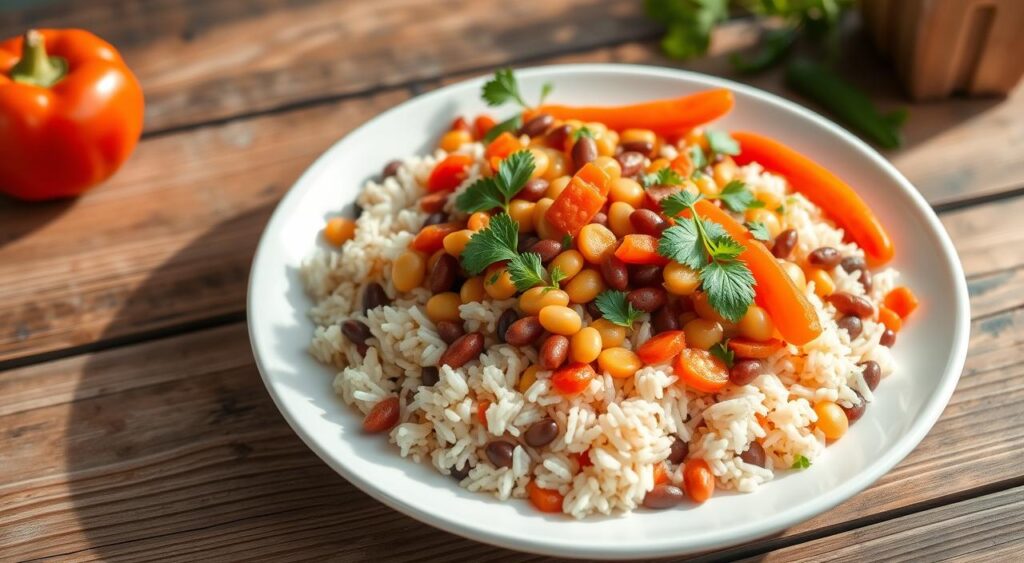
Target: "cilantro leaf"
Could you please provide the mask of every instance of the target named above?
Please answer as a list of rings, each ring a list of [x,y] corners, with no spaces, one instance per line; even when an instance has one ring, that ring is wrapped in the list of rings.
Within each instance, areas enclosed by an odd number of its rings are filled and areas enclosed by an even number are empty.
[[[552,289],[558,289],[561,282],[565,280],[567,276],[559,266],[554,266],[551,270],[549,274],[551,280],[550,287]]]
[[[543,105],[544,101],[550,94],[553,90],[554,86],[551,82],[545,82],[542,86],[539,100],[538,105]]]
[[[678,221],[676,225],[670,227],[663,232],[659,242],[658,251],[660,255],[685,265],[695,270],[699,270],[708,264],[708,255],[695,223],[693,219],[684,219]]]
[[[766,203],[762,200],[755,199],[755,200],[751,202],[748,206],[748,209],[755,209],[762,208],[766,207]]]
[[[516,195],[530,178],[535,169],[533,154],[526,150],[520,150],[508,156],[500,165],[496,176],[499,187],[508,200]]]
[[[456,198],[456,207],[466,213],[489,210],[498,207],[507,208],[511,200],[522,188],[529,179],[535,168],[533,156],[529,151],[521,150],[512,154],[502,161],[497,174],[491,178],[482,178],[470,186]]]
[[[744,315],[753,301],[755,293],[753,288],[755,281],[751,272],[743,262],[733,260],[731,261],[713,261],[704,266],[700,271],[703,288],[710,304],[717,312],[729,321],[736,322]]]
[[[505,260],[511,260],[519,257],[516,251],[518,240],[518,225],[508,214],[502,213],[492,218],[488,227],[478,232],[471,237],[461,256],[462,264],[470,274],[477,275],[493,263]]]
[[[803,455],[798,455],[795,459],[791,469],[807,469],[812,465],[809,459]]]
[[[680,185],[685,181],[677,172],[669,167],[665,167],[655,172],[643,175],[641,179],[645,189],[657,185],[663,185],[667,186],[676,185]]]
[[[496,70],[494,77],[483,85],[482,92],[482,97],[489,106],[499,106],[511,100],[516,102],[521,106],[526,107],[527,105],[521,96],[513,71],[509,68]]]
[[[483,139],[483,143],[489,143],[505,132],[516,132],[522,125],[522,118],[520,114],[517,114],[512,117],[493,126],[486,134]]]
[[[494,178],[481,178],[471,185],[456,198],[456,208],[464,212],[469,213],[480,211],[486,211],[497,207],[501,207],[505,204],[503,195]]]
[[[627,300],[627,294],[622,291],[610,290],[605,290],[596,297],[595,303],[605,319],[615,324],[629,328],[644,313],[636,308]]]
[[[596,139],[596,134],[590,129],[585,126],[580,128],[573,131],[572,136],[573,142],[578,141],[582,137],[588,137],[592,139]]]
[[[713,131],[709,130],[705,134],[710,149],[713,154],[732,155],[737,155],[741,151],[737,141],[731,137],[728,132],[720,131]]]
[[[711,250],[710,252],[713,259],[717,261],[730,260],[736,259],[745,249],[745,247],[729,235],[725,234],[720,236],[711,238],[710,244]],[[705,233],[708,225],[719,225],[704,220]]]
[[[766,241],[770,240],[770,235],[765,223],[758,221],[749,221],[743,224],[749,230],[752,236],[757,240],[766,242]]]
[[[661,201],[661,206],[664,213],[670,217],[677,217],[684,211],[692,206],[700,197],[686,191],[681,191],[670,195]]]
[[[562,238],[561,243],[562,249],[565,250],[572,248],[573,242],[573,238],[571,234],[566,233]]]
[[[700,146],[694,145],[689,149],[688,154],[694,169],[697,173],[708,165],[708,160],[703,150]]]
[[[513,283],[519,291],[524,291],[538,285],[546,285],[544,277],[545,271],[542,264],[540,255],[535,253],[524,253],[509,261],[507,265],[507,269]]]
[[[725,186],[717,197],[730,210],[736,213],[744,213],[755,199],[752,193],[744,182],[737,180],[732,180]]]
[[[709,349],[709,352],[714,356],[718,358],[725,364],[727,368],[732,368],[734,364],[734,353],[728,346],[728,338],[716,344]]]

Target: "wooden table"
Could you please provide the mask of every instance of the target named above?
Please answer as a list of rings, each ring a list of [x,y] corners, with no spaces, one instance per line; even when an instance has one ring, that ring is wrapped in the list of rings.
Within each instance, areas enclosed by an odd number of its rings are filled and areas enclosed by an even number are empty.
[[[735,20],[716,32],[711,57],[683,65],[664,59],[655,47],[659,32],[634,1],[288,0],[50,0],[0,10],[0,37],[18,34],[27,26],[87,27],[117,45],[144,84],[148,104],[145,138],[128,164],[109,183],[76,201],[34,205],[0,200],[0,559],[371,559],[530,558],[442,533],[377,503],[323,465],[290,430],[270,401],[251,359],[245,325],[244,299],[249,265],[258,235],[276,203],[300,173],[329,144],[373,115],[428,89],[501,66],[608,60],[674,66],[730,75],[723,53],[750,44],[757,35],[749,21]],[[1004,560],[1024,549],[1024,240],[1024,95],[1020,89],[1007,100],[959,100],[912,107],[906,148],[886,154],[934,205],[960,252],[971,289],[973,323],[969,359],[956,393],[938,424],[912,454],[874,486],[835,509],[778,535],[709,556],[713,558],[819,559],[829,556],[863,560],[964,558]],[[893,74],[868,52],[861,51],[846,64],[884,105],[901,104]],[[781,91],[777,73],[749,80],[772,91]]]

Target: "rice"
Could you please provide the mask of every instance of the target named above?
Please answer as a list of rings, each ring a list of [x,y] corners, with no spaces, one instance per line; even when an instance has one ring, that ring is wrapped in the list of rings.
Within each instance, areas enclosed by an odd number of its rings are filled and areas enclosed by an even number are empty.
[[[424,368],[437,365],[447,346],[424,310],[431,293],[421,288],[401,295],[388,278],[392,263],[407,247],[427,216],[417,204],[431,169],[446,154],[440,150],[432,156],[406,158],[393,178],[368,182],[357,200],[363,211],[356,221],[356,236],[337,249],[318,248],[303,265],[301,278],[314,303],[309,313],[316,326],[309,352],[319,361],[337,370],[332,385],[342,401],[365,414],[385,397],[399,396],[401,420],[387,435],[401,456],[432,465],[440,474],[458,474],[460,486],[503,499],[527,497],[529,481],[563,495],[562,511],[579,519],[592,514],[621,514],[638,508],[655,483],[655,468],[665,463],[676,439],[689,443],[689,457],[706,460],[719,488],[751,493],[802,458],[813,462],[825,452],[825,437],[815,428],[814,403],[827,399],[847,408],[874,399],[858,365],[867,360],[878,362],[884,377],[896,370],[890,349],[879,344],[885,326],[865,319],[862,333],[853,339],[835,323],[836,309],[816,296],[811,282],[805,292],[823,326],[820,337],[801,347],[788,345],[764,361],[769,370],[746,386],[729,385],[714,396],[685,387],[669,365],[646,366],[624,380],[600,373],[581,394],[568,399],[552,389],[549,371],[538,371],[534,382],[523,390],[518,386],[524,370],[537,362],[537,352],[498,342],[494,335],[501,312],[518,306],[515,299],[466,303],[458,309],[466,330],[486,334],[485,353],[461,368],[440,367],[434,386],[423,385]],[[864,255],[821,211],[801,195],[788,193],[786,181],[751,163],[737,173],[758,194],[784,201],[783,222],[798,232],[797,260],[821,246],[833,246],[845,255]],[[870,294],[865,292],[856,275],[838,267],[828,272],[839,290],[879,301],[897,282],[898,274],[890,269],[875,274]],[[547,418],[556,421],[559,437],[542,448],[531,448],[523,437],[532,424]],[[484,449],[496,437],[513,444],[510,467],[494,467]],[[363,313],[360,296],[370,282],[381,283],[391,302]],[[466,179],[455,193],[464,191],[486,165],[481,144],[473,143],[459,149],[475,158]],[[340,325],[350,319],[364,323],[372,334],[363,349],[346,339]],[[652,336],[651,318],[644,314],[622,346],[633,350]],[[741,456],[756,441],[765,449],[765,467],[745,462]],[[681,466],[669,465],[669,480],[682,483]],[[446,210],[456,219],[463,217],[450,198]],[[666,145],[662,154],[674,158],[677,149]],[[576,306],[586,324],[592,320],[584,308]]]

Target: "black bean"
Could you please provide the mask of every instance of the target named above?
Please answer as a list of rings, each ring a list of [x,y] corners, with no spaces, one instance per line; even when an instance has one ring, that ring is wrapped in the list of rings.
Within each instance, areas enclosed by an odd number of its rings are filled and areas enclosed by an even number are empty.
[[[670,452],[667,460],[674,464],[678,464],[682,463],[688,453],[688,444],[676,435],[672,444],[670,447]]]
[[[815,267],[826,269],[830,269],[840,264],[842,257],[838,250],[832,247],[819,247],[811,252],[808,256],[808,262]]]
[[[535,178],[526,182],[526,183],[516,196],[516,198],[535,202],[543,198],[549,187],[549,182],[542,178]]]
[[[651,321],[655,334],[669,331],[681,330],[681,326],[679,322],[680,310],[670,302],[667,306],[658,309],[652,314]]]
[[[496,468],[508,467],[512,467],[513,456],[515,445],[505,440],[495,440],[488,443],[485,447],[485,452],[488,458]]]
[[[532,137],[536,137],[544,134],[554,123],[554,117],[549,114],[542,113],[537,115],[522,125],[518,131],[518,135],[526,135]]]
[[[595,320],[602,318],[603,314],[598,307],[595,301],[590,301],[585,306],[586,311],[590,314],[591,318]]]
[[[402,162],[398,160],[392,160],[385,165],[382,172],[382,178],[386,178],[391,177],[396,175],[399,169],[402,165]]]
[[[351,342],[358,344],[365,344],[366,340],[372,336],[370,329],[365,323],[357,320],[348,320],[341,324],[342,334]]]
[[[371,282],[366,287],[363,294],[363,313],[367,312],[368,310],[383,306],[389,305],[390,301],[384,288],[378,282]]]
[[[751,443],[747,450],[742,453],[740,457],[744,462],[761,467],[765,467],[766,458],[766,454],[761,444],[755,441]]]
[[[896,332],[890,329],[886,329],[881,336],[879,341],[880,345],[891,348],[895,344],[896,338]]]
[[[532,447],[542,447],[550,443],[557,437],[559,429],[556,422],[550,418],[546,418],[531,425],[527,430],[524,435],[525,442]]]
[[[852,424],[862,417],[866,409],[867,403],[861,395],[857,392],[857,396],[859,403],[850,407],[841,407],[846,415],[849,423]]]
[[[874,361],[867,361],[857,364],[863,368],[862,375],[869,389],[873,391],[876,389],[881,379],[881,369],[878,363]]]
[[[643,168],[645,159],[645,155],[639,152],[633,151],[624,151],[615,157],[620,164],[622,177],[631,177],[641,172]]]
[[[505,342],[505,335],[510,326],[519,319],[518,314],[512,309],[507,309],[500,316],[497,323],[497,337],[500,342]]]
[[[469,473],[472,468],[469,463],[465,463],[461,468],[453,467],[449,468],[450,476],[457,481],[462,481],[467,477]]]
[[[735,362],[729,373],[729,377],[731,382],[737,385],[747,385],[759,376],[764,373],[765,369],[764,363],[756,359],[746,359]]]
[[[777,236],[772,248],[773,255],[777,258],[783,259],[788,258],[798,241],[798,232],[794,229],[787,229]]]
[[[637,152],[644,156],[651,156],[655,146],[649,141],[631,141],[620,144],[624,152]]]
[[[444,223],[448,221],[448,217],[446,213],[442,212],[435,212],[428,215],[424,221],[423,227]]]
[[[598,155],[596,144],[593,138],[586,136],[580,136],[574,145],[571,152],[573,163],[576,169],[580,168],[584,165],[596,159]]]
[[[439,371],[437,367],[431,366],[421,368],[421,385],[431,387],[439,382]]]
[[[839,319],[837,323],[838,328],[846,330],[849,336],[850,340],[856,339],[863,331],[863,323],[859,317],[851,315],[847,315]]]
[[[651,491],[647,492],[642,503],[644,507],[656,510],[660,510],[670,508],[682,503],[685,498],[683,491],[674,485],[664,484],[654,485]]]
[[[859,296],[844,292],[839,292],[828,295],[827,301],[831,304],[841,313],[849,315],[855,315],[861,318],[865,318],[871,316],[874,311],[872,304],[865,297]]]

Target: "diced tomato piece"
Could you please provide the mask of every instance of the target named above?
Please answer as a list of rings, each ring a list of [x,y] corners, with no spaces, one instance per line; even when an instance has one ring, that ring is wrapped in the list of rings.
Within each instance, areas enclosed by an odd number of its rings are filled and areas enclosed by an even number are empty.
[[[460,223],[443,223],[424,227],[417,235],[410,244],[410,248],[428,254],[432,254],[443,247],[443,239],[448,235],[463,228]]]
[[[587,467],[589,467],[593,465],[589,452],[589,449],[579,453],[571,454],[574,457],[581,469]]]
[[[620,260],[628,264],[635,264],[644,265],[653,264],[662,266],[668,263],[668,259],[658,254],[658,239],[652,236],[643,234],[628,234],[624,238],[615,252],[615,256]]]
[[[682,191],[682,186],[652,186],[645,189],[644,196],[643,207],[649,209],[658,213],[662,213],[661,205],[661,201],[675,193]]]
[[[573,176],[595,187],[603,197],[607,197],[609,190],[609,186],[610,176],[602,169],[591,162],[586,164]]]
[[[485,399],[478,402],[476,415],[479,422],[484,425],[485,429],[487,426],[486,411],[492,403],[488,400]]]
[[[682,351],[685,347],[685,333],[680,330],[661,332],[642,344],[637,348],[636,353],[645,364],[653,365],[666,363]]]
[[[427,188],[430,192],[455,190],[466,177],[468,168],[473,160],[470,155],[459,153],[455,153],[449,155],[434,167],[428,179]]]
[[[687,386],[695,390],[707,393],[715,393],[724,388],[729,381],[729,373],[725,364],[719,359],[706,350],[695,348],[685,348],[678,356],[673,366],[675,372]]]
[[[468,132],[472,132],[472,129],[468,121],[464,117],[460,116],[455,118],[451,125],[450,130],[460,130]]]
[[[894,332],[899,332],[902,327],[902,320],[898,314],[884,305],[879,305],[878,310],[878,321]]]
[[[729,340],[728,343],[729,348],[740,358],[766,359],[782,348],[785,344],[781,340],[775,339],[764,341],[756,341],[749,339],[736,337]]]
[[[485,151],[485,155],[494,168],[495,158],[499,162],[515,152],[522,149],[522,145],[519,138],[507,131],[502,133],[489,144]]]
[[[898,286],[889,292],[883,299],[884,305],[902,318],[909,316],[919,305],[919,300],[909,288],[905,286]]]
[[[542,512],[551,513],[558,513],[562,512],[562,506],[565,498],[556,490],[540,488],[532,479],[527,485],[528,496],[531,502],[536,508]]]
[[[574,177],[546,212],[545,217],[552,226],[561,232],[570,234],[574,236],[602,209],[607,198],[601,195],[596,187],[578,177]]]
[[[496,121],[490,116],[486,114],[480,114],[474,121],[474,135],[477,140],[483,139],[492,128],[496,125]]]
[[[570,396],[578,394],[584,390],[596,375],[593,369],[589,364],[581,363],[574,363],[556,370],[551,377],[551,382],[557,392],[563,395]]]
[[[654,465],[653,481],[655,485],[662,484],[669,482],[669,476],[666,468],[664,463],[660,462]]]

